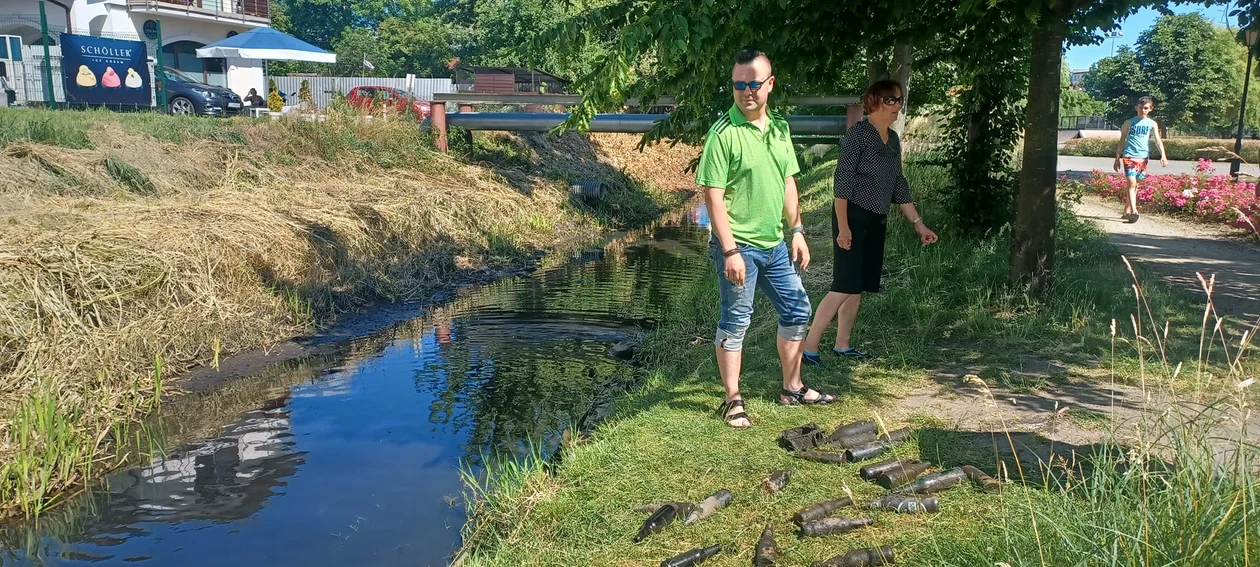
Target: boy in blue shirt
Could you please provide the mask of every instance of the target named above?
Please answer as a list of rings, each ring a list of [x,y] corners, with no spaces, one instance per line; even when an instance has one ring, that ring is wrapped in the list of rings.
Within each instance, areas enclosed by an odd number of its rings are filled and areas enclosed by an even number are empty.
[[[1123,168],[1128,181],[1128,199],[1123,218],[1130,223],[1136,223],[1139,217],[1137,210],[1136,194],[1138,181],[1145,178],[1149,154],[1149,137],[1153,134],[1159,147],[1161,165],[1167,168],[1167,159],[1157,123],[1148,116],[1153,109],[1153,99],[1148,96],[1142,96],[1135,106],[1137,116],[1125,121],[1122,127],[1113,169],[1118,172]]]

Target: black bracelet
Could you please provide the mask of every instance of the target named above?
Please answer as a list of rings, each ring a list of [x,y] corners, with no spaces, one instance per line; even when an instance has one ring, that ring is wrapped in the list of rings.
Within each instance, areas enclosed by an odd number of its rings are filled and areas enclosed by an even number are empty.
[[[739,249],[737,247],[731,249],[724,252],[724,257],[728,258],[733,256],[739,253]]]

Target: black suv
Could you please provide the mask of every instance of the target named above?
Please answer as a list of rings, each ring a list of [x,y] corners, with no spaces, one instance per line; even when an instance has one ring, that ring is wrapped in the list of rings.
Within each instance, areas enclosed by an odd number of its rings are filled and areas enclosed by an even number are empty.
[[[180,71],[168,68],[163,68],[166,79],[166,97],[170,114],[226,116],[241,114],[243,106],[241,98],[229,89],[206,84]]]

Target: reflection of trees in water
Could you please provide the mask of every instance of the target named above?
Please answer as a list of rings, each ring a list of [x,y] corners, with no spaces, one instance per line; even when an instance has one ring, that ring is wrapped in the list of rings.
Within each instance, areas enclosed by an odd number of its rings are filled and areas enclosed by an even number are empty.
[[[647,240],[607,255],[602,262],[577,263],[539,272],[527,279],[499,281],[478,292],[486,300],[477,302],[481,309],[494,308],[517,311],[556,314],[581,314],[639,321],[659,319],[681,290],[691,285],[709,269],[707,245],[702,234],[694,229],[674,228],[658,228],[658,235],[646,234]],[[612,243],[606,250],[620,246]]]
[[[476,291],[468,298],[472,307],[461,316],[436,318],[438,330],[449,320],[455,339],[444,344],[429,364],[422,364],[413,374],[417,389],[435,396],[430,411],[431,422],[449,424],[458,432],[468,432],[467,457],[475,459],[483,449],[519,451],[526,440],[554,444],[562,430],[577,420],[608,381],[629,381],[632,370],[606,357],[607,345],[631,329],[626,323],[658,318],[673,300],[708,269],[707,244],[693,229],[656,229],[658,234],[644,233],[645,242],[620,248],[596,262],[581,263],[540,271],[527,278],[501,281]]]
[[[295,451],[285,397],[269,401],[264,408],[247,412],[237,421],[224,426],[217,437],[189,444],[156,459],[148,466],[121,470],[106,477],[103,487],[79,499],[40,522],[9,529],[1,541],[20,558],[72,554],[84,560],[106,560],[112,557],[98,557],[84,552],[122,543],[126,538],[150,535],[141,525],[146,522],[174,523],[195,520],[226,522],[249,517],[263,508],[268,498],[302,465],[304,453]],[[82,543],[98,547],[78,550]]]
[[[561,431],[579,418],[606,381],[628,379],[633,370],[610,359],[604,354],[605,344],[581,339],[552,340],[529,344],[528,351],[515,341],[498,341],[487,343],[466,337],[461,331],[475,331],[476,320],[471,320],[469,328],[457,326],[458,339],[442,355],[444,362],[415,372],[416,389],[434,395],[430,416],[432,422],[448,424],[457,432],[467,432],[466,458],[476,460],[483,450],[520,451],[528,441],[540,442],[545,446],[554,444]]]

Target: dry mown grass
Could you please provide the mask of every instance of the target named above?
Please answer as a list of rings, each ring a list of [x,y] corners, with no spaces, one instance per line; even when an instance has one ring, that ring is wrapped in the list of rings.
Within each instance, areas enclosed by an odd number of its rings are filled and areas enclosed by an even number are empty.
[[[261,124],[223,122],[229,134],[189,139],[185,125],[164,117],[42,113],[48,122],[84,121],[87,141],[61,147],[35,136],[15,139],[13,121],[0,125],[0,159],[0,464],[0,513],[36,513],[67,487],[82,483],[93,467],[108,467],[111,441],[163,394],[163,377],[232,353],[284,340],[370,302],[419,299],[463,268],[503,265],[566,240],[595,235],[605,225],[656,215],[665,200],[619,191],[630,211],[598,211],[572,201],[564,184],[540,176],[617,175],[617,168],[598,162],[544,163],[536,167],[475,165],[429,151],[413,125],[336,119],[320,124],[285,121]],[[587,143],[573,136],[559,142],[597,154]]]

